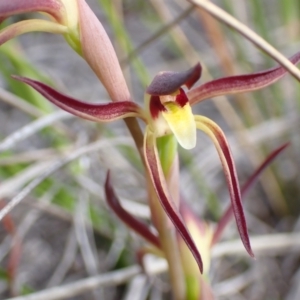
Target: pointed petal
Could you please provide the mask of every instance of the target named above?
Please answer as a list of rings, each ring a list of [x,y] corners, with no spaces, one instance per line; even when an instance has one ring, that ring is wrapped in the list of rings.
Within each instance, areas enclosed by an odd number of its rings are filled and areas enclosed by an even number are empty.
[[[186,85],[190,89],[194,84],[200,78],[201,74],[201,67],[200,62],[193,67],[187,71],[179,72],[171,72],[167,71],[161,72],[155,76],[153,80],[147,89],[146,92],[151,95],[156,96],[168,95],[172,94],[178,90],[182,85]]]
[[[54,33],[58,33],[62,34],[67,32],[67,27],[50,21],[35,19],[31,19],[33,20],[27,20],[18,22],[7,27],[0,31],[0,45],[13,38],[22,34],[35,31],[40,31]]]
[[[211,138],[214,143],[219,155],[222,164],[226,179],[230,195],[231,203],[239,233],[242,241],[246,249],[250,256],[254,257],[250,244],[246,222],[241,201],[241,195],[234,162],[231,153],[230,149],[225,136],[222,130],[211,120],[205,117],[201,116],[195,116],[197,128],[203,131]]]
[[[167,122],[171,130],[175,136],[179,144],[185,149],[193,149],[196,145],[196,126],[193,114],[189,103],[182,107],[173,102],[169,102],[163,106],[168,110],[161,112],[164,118]]]
[[[201,257],[199,252],[188,230],[185,225],[179,212],[170,198],[161,166],[160,164],[156,146],[156,138],[154,134],[147,127],[146,131],[144,143],[144,153],[146,165],[158,198],[163,208],[170,219],[190,250],[194,257],[199,267],[201,274],[203,271],[203,266]]]
[[[114,191],[112,186],[111,185],[110,177],[110,173],[108,170],[105,185],[105,190],[106,198],[107,202],[110,207],[123,222],[130,227],[130,228],[141,236],[149,242],[158,248],[160,248],[160,242],[157,235],[150,231],[146,224],[145,224],[137,219],[125,210],[121,205],[119,200]]]
[[[142,112],[139,106],[135,103],[131,101],[123,101],[104,104],[100,104],[86,103],[75,99],[65,95],[59,92],[43,83],[28,78],[17,76],[13,76],[13,78],[29,85],[43,95],[48,100],[62,109],[72,114],[85,119],[97,122],[107,122],[123,118],[132,117],[142,117]]]
[[[32,0],[21,1],[11,0],[0,0],[0,19],[3,20],[13,15],[24,13],[35,12],[43,12],[48,14],[52,16],[57,22],[62,23],[64,19],[65,11],[64,7],[60,0],[38,0],[40,1]]]
[[[286,149],[289,145],[289,143],[286,143],[272,152],[255,171],[241,188],[241,193],[242,199],[245,199],[244,196],[258,179],[262,172],[276,159],[278,155]],[[215,230],[211,244],[212,247],[217,241],[218,241],[222,234],[227,224],[228,224],[232,217],[233,213],[232,206],[229,206],[226,210],[222,217],[219,221]]]
[[[267,70],[245,75],[232,76],[218,79],[208,82],[200,86],[195,88],[187,93],[191,106],[195,104],[206,99],[218,96],[252,91],[260,89],[265,87],[275,82],[286,74],[288,73],[282,66],[278,66]],[[297,64],[300,60],[300,51],[290,58],[291,63]]]

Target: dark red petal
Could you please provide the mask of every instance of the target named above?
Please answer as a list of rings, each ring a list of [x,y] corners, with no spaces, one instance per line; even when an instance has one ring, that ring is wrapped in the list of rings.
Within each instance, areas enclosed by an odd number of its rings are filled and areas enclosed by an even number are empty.
[[[97,122],[106,122],[111,121],[122,118],[131,117],[142,117],[142,112],[139,106],[135,103],[131,101],[127,101],[113,102],[105,104],[100,104],[86,103],[75,99],[65,95],[57,91],[49,86],[45,84],[28,78],[17,76],[13,76],[13,78],[29,85],[43,95],[48,100],[62,109],[72,114],[85,119]]]
[[[105,190],[106,198],[107,202],[110,207],[123,222],[134,231],[140,235],[144,238],[149,242],[158,248],[160,248],[160,242],[158,238],[158,236],[151,232],[147,226],[147,225],[140,221],[130,214],[121,206],[120,202],[113,189],[111,185],[110,177],[110,173],[108,170],[105,185]]]
[[[165,111],[166,111],[166,109],[162,104],[159,96],[152,96],[150,97],[149,108],[151,115],[152,118],[155,119],[158,117],[160,112]]]
[[[173,72],[167,71],[161,72],[155,76],[153,80],[147,89],[146,92],[151,95],[155,96],[168,95],[172,94],[178,90],[182,85],[186,85],[190,89],[194,84],[200,78],[201,74],[201,66],[199,62],[192,68],[186,71],[182,72]]]
[[[174,225],[176,229],[183,239],[193,255],[199,267],[201,274],[203,271],[203,266],[201,257],[199,252],[188,230],[185,225],[183,220],[178,210],[173,203],[168,192],[168,191],[163,173],[159,159],[156,146],[156,137],[147,127],[146,131],[144,147],[144,154],[147,167],[150,176],[155,190],[158,198],[163,208],[170,219]]]
[[[201,101],[218,96],[252,91],[260,89],[265,87],[275,82],[282,77],[287,73],[286,69],[281,66],[266,70],[255,73],[244,75],[232,76],[218,79],[208,82],[193,89],[187,93],[191,106]],[[300,60],[300,52],[299,52],[290,58],[291,63],[297,64]]]
[[[261,174],[277,157],[284,150],[289,146],[289,143],[286,143],[272,152],[255,171],[241,188],[241,193],[242,199],[246,199],[244,197],[250,189],[256,182]],[[213,245],[218,241],[222,234],[226,226],[229,222],[231,220],[233,213],[232,208],[230,205],[226,210],[222,217],[219,221],[216,228],[213,237],[211,246],[212,245]]]
[[[231,205],[236,221],[237,226],[240,236],[245,248],[250,256],[254,257],[251,247],[248,232],[242,204],[241,199],[241,195],[234,162],[232,156],[230,149],[225,136],[222,130],[211,120],[205,117],[201,116],[195,116],[196,123],[198,128],[206,133],[213,141],[218,152],[223,168],[227,183],[231,201]]]
[[[46,13],[50,15],[60,23],[62,22],[63,18],[63,14],[65,14],[65,9],[63,5],[60,1],[56,0],[24,0],[22,1],[18,0],[0,0],[0,22],[9,17],[17,14],[33,12],[42,12]]]

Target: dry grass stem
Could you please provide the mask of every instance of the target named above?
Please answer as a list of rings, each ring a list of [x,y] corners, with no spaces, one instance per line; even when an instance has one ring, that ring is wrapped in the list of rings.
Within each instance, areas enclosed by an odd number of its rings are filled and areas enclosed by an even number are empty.
[[[84,263],[87,272],[89,276],[94,276],[99,273],[99,262],[97,258],[97,252],[95,249],[94,242],[92,242],[92,237],[89,233],[87,228],[85,226],[85,219],[89,217],[87,216],[88,210],[88,203],[89,203],[86,191],[82,191],[79,196],[75,211],[74,218],[74,225],[76,237]]]
[[[300,233],[284,233],[280,234],[272,234],[257,236],[251,236],[251,243],[253,251],[256,256],[265,255],[276,255],[289,252],[290,251],[299,251],[300,247]],[[244,250],[243,246],[240,240],[231,240],[233,241],[224,242],[220,243],[213,247],[212,252],[212,257],[216,258],[221,257],[225,255],[236,255],[247,256],[247,254]]]
[[[220,297],[229,296],[235,294],[243,289],[253,282],[255,278],[254,277],[253,270],[251,270],[243,273],[239,275],[222,282],[219,283],[214,286],[214,293],[216,297]]]
[[[66,245],[61,259],[52,275],[49,280],[46,288],[50,288],[58,285],[61,284],[67,273],[71,267],[76,257],[77,249],[77,242],[75,233],[74,228],[72,228],[69,233],[66,241]]]
[[[57,159],[53,159],[48,161],[48,160],[32,164],[15,175],[3,181],[0,187],[0,197],[4,198],[5,197],[10,197],[14,195],[21,188],[27,183],[31,180],[37,177],[42,175],[45,171],[46,170],[52,166]]]
[[[149,283],[149,279],[146,275],[142,274],[139,274],[132,279],[128,286],[126,294],[123,300],[146,300],[149,292],[149,287],[150,287]]]
[[[172,37],[178,48],[181,52],[184,58],[190,66],[196,65],[194,64],[199,61],[199,55],[192,45],[189,41],[184,32],[179,25],[179,22],[174,22],[173,26],[168,29],[169,33]],[[165,2],[158,0],[151,0],[151,3],[159,16],[161,20],[166,26],[172,23],[173,16]],[[194,5],[188,9],[188,11],[194,9]],[[178,19],[173,19],[175,21]]]
[[[139,217],[145,219],[150,219],[150,209],[148,205],[132,201],[133,200],[125,199],[121,197],[120,201],[123,207],[129,212],[137,217]],[[77,181],[81,186],[99,199],[101,200],[105,199],[105,195],[104,195],[102,186],[89,177],[86,176],[81,174],[76,177]]]
[[[6,299],[9,300],[53,300],[66,299],[72,297],[91,291],[100,287],[109,286],[114,286],[126,282],[141,272],[141,268],[138,266],[132,266],[127,268],[96,276],[77,281],[73,283],[67,284],[57,287],[55,287],[28,295]]]
[[[51,162],[51,166],[48,168],[44,168],[43,174],[36,178],[32,181],[24,188],[0,211],[0,220],[2,220],[4,216],[8,213],[26,197],[35,188],[48,177],[61,168],[65,165],[83,155],[88,153],[97,151],[109,145],[113,145],[124,144],[128,143],[128,138],[116,138],[109,141],[105,140],[101,140],[75,150],[70,154],[54,162]]]
[[[222,22],[227,25],[231,27],[245,37],[261,50],[265,52],[276,61],[281,65],[294,77],[300,82],[300,70],[293,64],[275,48],[266,41],[252,30],[248,27],[220,8],[211,2],[206,0],[187,0],[194,4],[203,9]]]
[[[142,269],[138,265],[133,265],[133,266],[122,269],[104,274],[95,276],[90,278],[79,280],[76,282],[70,284],[66,284],[61,286],[48,289],[28,295],[24,296],[17,297],[6,299],[9,300],[55,300],[64,299],[76,296],[88,291],[90,291],[100,287],[109,286],[115,286],[127,282],[136,276],[142,273]],[[157,262],[153,261],[147,267],[147,271],[149,275],[159,274],[167,270],[167,265],[159,260]]]
[[[25,152],[26,151],[19,153],[10,155],[9,157],[0,158],[0,166],[6,166],[21,163],[26,163],[44,161],[53,159],[58,157],[59,151],[53,148],[43,148],[45,149],[32,150]],[[65,150],[68,151],[68,149]]]
[[[35,117],[40,117],[46,114],[43,111],[39,109],[35,106],[27,102],[23,99],[10,92],[0,88],[0,99],[4,102],[12,106],[13,106],[29,115]]]
[[[74,118],[74,116],[64,111],[60,110],[48,115],[42,117],[24,126],[5,138],[0,144],[0,153],[9,150],[15,146],[15,144],[21,141],[26,139],[32,135],[36,133],[42,129],[50,125],[59,120],[64,120],[72,118]]]
[[[125,59],[121,60],[121,65],[126,65],[131,62],[130,61],[145,49],[146,49],[148,45],[155,41],[160,37],[167,33],[169,31],[188,16],[193,10],[194,6],[192,5],[175,18],[172,21],[171,19],[163,25],[161,29],[160,29],[152,35],[137,47],[130,53],[128,55]]]

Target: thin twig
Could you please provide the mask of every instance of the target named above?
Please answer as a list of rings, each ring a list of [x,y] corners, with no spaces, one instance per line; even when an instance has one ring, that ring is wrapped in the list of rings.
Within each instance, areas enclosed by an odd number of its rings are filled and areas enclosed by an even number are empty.
[[[281,65],[295,78],[300,82],[300,70],[294,65],[274,47],[248,27],[242,23],[213,3],[209,1],[205,0],[187,0],[190,2],[203,9],[216,18],[227,25],[231,27],[245,37],[256,46],[260,49],[265,52],[276,61]]]
[[[135,56],[142,51],[150,44],[161,36],[163,35],[185,18],[193,11],[194,6],[192,5],[185,10],[177,17],[173,20],[166,24],[141,44],[137,47],[131,52],[128,55],[125,59],[121,60],[121,65],[125,65],[129,63]]]

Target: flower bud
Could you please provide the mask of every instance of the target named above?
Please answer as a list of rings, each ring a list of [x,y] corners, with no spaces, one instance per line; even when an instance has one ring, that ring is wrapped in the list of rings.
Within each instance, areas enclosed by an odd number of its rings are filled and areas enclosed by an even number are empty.
[[[130,95],[114,49],[108,36],[102,25],[91,9],[86,3],[85,0],[78,0],[80,34],[80,36],[82,55],[96,74],[106,89],[112,101],[126,101],[130,100]]]

